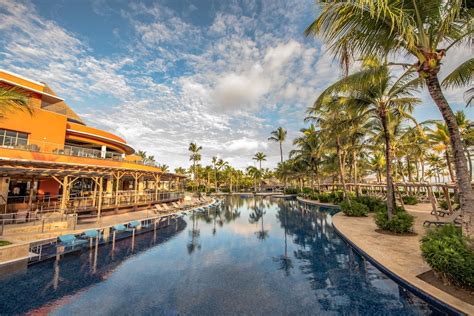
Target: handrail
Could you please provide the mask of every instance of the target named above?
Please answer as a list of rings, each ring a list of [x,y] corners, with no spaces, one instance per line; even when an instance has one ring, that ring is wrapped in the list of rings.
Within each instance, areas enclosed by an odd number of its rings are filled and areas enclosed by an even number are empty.
[[[0,144],[0,148],[23,150],[33,152],[49,153],[53,154],[71,156],[88,158],[120,161],[124,161],[124,155],[120,153],[109,151],[103,151],[91,148],[71,145],[48,142],[46,140],[32,139],[18,138],[10,136],[4,136],[4,140]],[[143,161],[144,160],[129,161],[127,160],[126,162],[143,165],[156,166],[153,162]]]

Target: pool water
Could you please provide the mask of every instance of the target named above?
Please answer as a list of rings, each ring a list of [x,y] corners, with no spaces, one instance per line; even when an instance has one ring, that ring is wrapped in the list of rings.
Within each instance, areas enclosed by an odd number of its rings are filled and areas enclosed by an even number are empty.
[[[371,315],[422,315],[435,313],[429,305],[403,289],[358,255],[336,234],[331,223],[331,209],[300,205],[296,202],[265,198],[243,198],[229,196],[220,207],[201,213],[189,214],[167,228],[118,241],[112,248],[112,243],[36,264],[21,272],[1,277],[0,314],[47,313],[61,315],[219,315],[225,314],[270,315],[344,314]]]

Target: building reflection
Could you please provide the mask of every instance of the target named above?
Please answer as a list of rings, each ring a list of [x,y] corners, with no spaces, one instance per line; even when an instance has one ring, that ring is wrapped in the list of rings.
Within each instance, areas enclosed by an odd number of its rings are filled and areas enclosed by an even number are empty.
[[[23,314],[34,311],[42,306],[53,306],[52,301],[59,300],[66,297],[103,280],[130,256],[138,254],[166,241],[186,228],[186,223],[183,219],[178,218],[175,225],[170,226],[135,236],[133,243],[131,238],[121,239],[100,245],[95,237],[93,247],[83,251],[64,255],[58,254],[54,259],[37,263],[28,269],[12,275],[4,276],[2,280],[2,287],[9,291],[3,291],[0,301],[0,308],[1,314]],[[41,313],[46,312],[41,309]]]

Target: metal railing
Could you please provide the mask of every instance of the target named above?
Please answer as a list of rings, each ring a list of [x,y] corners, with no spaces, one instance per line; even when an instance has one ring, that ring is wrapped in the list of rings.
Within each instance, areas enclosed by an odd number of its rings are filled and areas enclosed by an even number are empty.
[[[71,216],[75,216],[76,223],[79,215],[83,211],[96,211],[99,203],[99,193],[94,196],[82,197],[70,197],[63,215],[58,215],[50,216],[51,213],[60,211],[62,196],[48,197],[44,199],[41,203],[37,201],[33,202],[31,210],[25,209],[14,212],[0,214],[0,235],[2,235],[5,225],[23,224],[27,226],[33,226],[41,224],[41,232],[43,232],[45,224],[56,221],[65,221]],[[154,203],[162,203],[174,201],[184,198],[184,192],[160,192],[156,193],[151,191],[135,193],[134,191],[121,191],[117,194],[109,193],[103,193],[101,208],[122,207],[144,205]]]
[[[120,153],[109,151],[103,151],[96,149],[78,146],[64,144],[52,143],[45,140],[37,140],[14,137],[8,136],[4,136],[2,140],[0,137],[0,148],[16,149],[34,152],[50,153],[54,154],[79,157],[120,161],[124,161],[124,156]],[[155,166],[154,162],[137,160],[135,161],[127,161],[127,162],[145,165]]]

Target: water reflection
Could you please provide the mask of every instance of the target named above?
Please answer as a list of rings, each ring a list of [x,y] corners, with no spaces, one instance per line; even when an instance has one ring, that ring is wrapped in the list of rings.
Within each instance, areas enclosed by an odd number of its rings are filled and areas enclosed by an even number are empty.
[[[105,245],[99,246],[98,239],[91,240],[93,247],[83,252],[64,255],[58,254],[54,259],[35,264],[26,270],[12,275],[5,275],[0,280],[0,285],[3,290],[0,299],[0,314],[22,314],[28,312],[43,314],[48,313],[52,305],[66,297],[99,282],[103,282],[125,260],[133,255],[138,255],[151,247],[167,241],[186,227],[186,222],[179,218],[175,224],[158,230],[131,238],[115,241]]]
[[[254,204],[252,208],[250,209],[254,210],[249,214],[249,223],[254,224],[258,224],[259,220],[261,223],[261,227],[259,231],[255,232],[256,235],[259,240],[264,240],[269,237],[268,233],[268,230],[265,230],[264,225],[264,215],[267,213],[264,211],[265,205],[264,200],[258,200],[259,204],[257,207],[257,199],[254,199]]]
[[[166,229],[123,240],[112,239],[106,246],[98,246],[94,239],[92,248],[80,254],[66,256],[32,266],[23,273],[4,278],[0,283],[4,290],[0,299],[0,311],[5,314],[33,312],[44,313],[52,312],[63,315],[118,314],[148,315],[152,314],[181,315],[268,314],[371,314],[398,315],[427,314],[431,312],[427,304],[402,289],[355,253],[337,235],[331,225],[331,210],[301,205],[295,202],[273,199],[228,197],[221,206],[201,212],[190,213]]]

